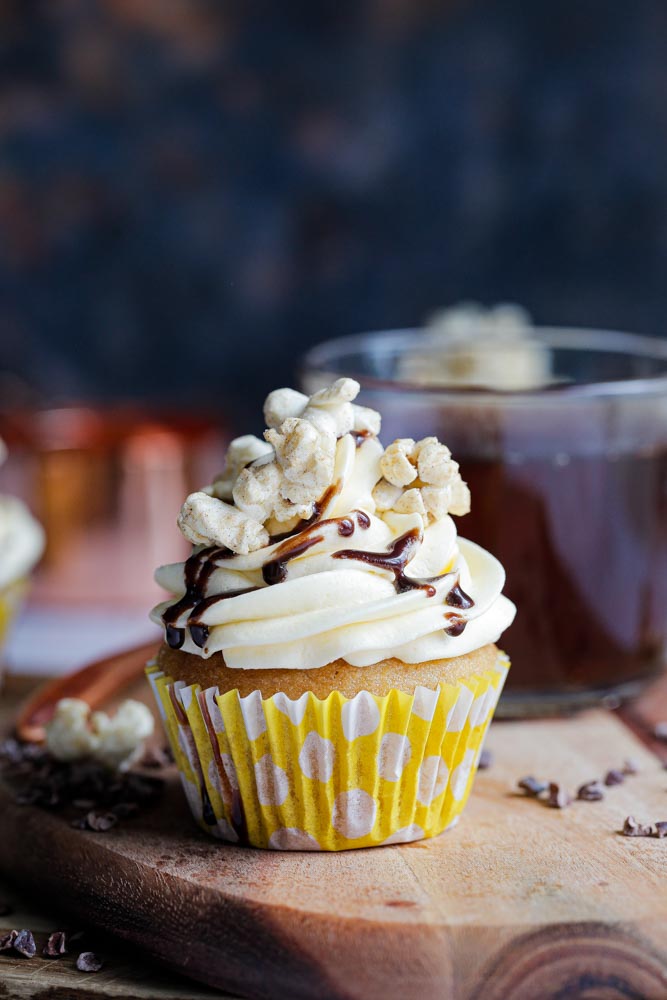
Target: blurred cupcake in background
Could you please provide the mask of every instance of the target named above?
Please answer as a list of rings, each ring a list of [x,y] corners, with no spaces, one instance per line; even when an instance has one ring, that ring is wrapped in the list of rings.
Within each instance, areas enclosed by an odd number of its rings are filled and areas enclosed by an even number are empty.
[[[10,625],[15,618],[27,589],[29,575],[43,552],[45,541],[44,531],[23,502],[15,497],[0,494],[0,657]],[[7,455],[4,443],[0,439],[0,465]]]

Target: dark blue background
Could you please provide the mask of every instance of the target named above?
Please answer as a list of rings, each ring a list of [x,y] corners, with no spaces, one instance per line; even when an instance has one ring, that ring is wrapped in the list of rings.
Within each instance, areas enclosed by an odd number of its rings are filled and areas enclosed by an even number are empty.
[[[296,355],[308,344],[352,331],[418,323],[436,307],[464,298],[519,300],[542,322],[598,325],[663,334],[667,254],[667,4],[662,0],[560,0],[554,3],[325,0],[284,4],[163,0],[39,3],[18,0],[3,6],[0,21],[0,367],[19,375],[43,397],[139,397],[254,407],[266,390],[289,379]]]

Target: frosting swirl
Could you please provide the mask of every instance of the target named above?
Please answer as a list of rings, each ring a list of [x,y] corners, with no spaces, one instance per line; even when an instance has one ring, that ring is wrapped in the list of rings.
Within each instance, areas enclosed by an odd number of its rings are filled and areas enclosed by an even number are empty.
[[[505,573],[499,562],[482,548],[459,537],[450,514],[433,516],[414,495],[405,502],[396,501],[390,509],[380,509],[378,486],[387,470],[386,453],[373,432],[344,432],[335,443],[332,481],[308,517],[302,517],[252,551],[234,552],[224,544],[196,544],[189,561],[160,567],[155,579],[173,596],[153,609],[152,620],[164,625],[169,645],[206,657],[221,652],[228,668],[318,669],[339,657],[360,668],[391,656],[408,663],[459,656],[496,640],[514,618],[514,605],[502,595]],[[428,473],[416,467],[410,494],[436,489],[418,477]],[[250,467],[267,461],[264,455],[251,463]]]
[[[20,578],[30,571],[39,558],[44,548],[44,533],[42,528],[22,501],[15,497],[0,495],[0,588],[5,586]]]

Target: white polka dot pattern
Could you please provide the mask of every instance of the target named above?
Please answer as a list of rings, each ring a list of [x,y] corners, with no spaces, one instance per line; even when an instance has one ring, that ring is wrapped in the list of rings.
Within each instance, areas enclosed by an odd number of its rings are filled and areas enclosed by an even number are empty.
[[[290,719],[295,726],[300,725],[304,717],[308,704],[309,697],[307,693],[303,695],[297,700],[293,700],[289,698],[281,692],[274,695],[273,701],[276,708]]]
[[[295,851],[320,851],[320,845],[314,837],[304,831],[297,828],[287,828],[283,827],[275,831],[269,838],[269,847],[276,850]]]
[[[378,771],[381,777],[390,782],[398,781],[412,754],[412,750],[408,737],[401,734],[391,732],[385,734],[382,738],[378,760]]]
[[[474,697],[472,691],[464,685],[461,685],[457,699],[448,714],[446,724],[447,731],[455,733],[462,731],[466,722]]]
[[[284,770],[275,764],[270,754],[266,754],[255,764],[254,768],[258,799],[262,805],[281,805],[287,797],[289,789],[289,781]]]
[[[240,699],[241,709],[243,716],[248,737],[251,741],[256,739],[267,730],[267,725],[263,710],[262,699],[258,690],[245,697]]]
[[[335,750],[332,741],[320,736],[316,731],[311,731],[307,736],[299,755],[299,766],[306,777],[317,781],[326,782],[330,779],[333,772],[335,755]]]
[[[192,813],[206,831],[224,840],[279,850],[340,850],[384,844],[400,844],[433,836],[455,825],[464,807],[486,732],[502,687],[507,660],[503,657],[495,668],[454,685],[443,684],[436,690],[418,687],[412,696],[395,690],[382,698],[363,691],[350,700],[335,692],[324,702],[307,693],[295,701],[282,694],[263,700],[257,691],[242,699],[236,691],[204,690],[175,681],[153,668],[148,671]]]
[[[417,687],[414,694],[412,709],[412,713],[425,721],[430,722],[433,718],[438,700],[439,690],[432,690],[422,687]]]
[[[339,794],[335,799],[332,820],[332,825],[337,832],[349,839],[356,839],[370,834],[374,824],[377,808],[376,803],[369,793],[357,788]]]
[[[445,789],[449,775],[449,769],[442,757],[433,755],[426,758],[420,768],[418,781],[417,800],[423,805],[430,805],[436,797],[440,795]]]
[[[374,733],[379,726],[380,716],[379,710],[375,701],[369,693],[362,691],[351,700],[345,703],[342,709],[342,726],[345,738],[349,741]]]
[[[465,751],[463,761],[452,771],[451,784],[452,796],[456,802],[460,802],[463,798],[465,793],[475,757],[475,749],[469,749]]]

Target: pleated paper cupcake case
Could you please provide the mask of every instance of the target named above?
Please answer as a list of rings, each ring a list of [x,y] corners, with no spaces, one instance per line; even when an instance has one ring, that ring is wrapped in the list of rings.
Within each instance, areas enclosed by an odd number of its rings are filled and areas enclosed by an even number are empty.
[[[342,849],[408,841],[436,835],[457,820],[469,793],[485,735],[509,666],[503,654],[495,669],[460,683],[433,690],[418,688],[413,696],[394,690],[382,699],[363,691],[350,701],[335,691],[324,702],[307,693],[295,701],[280,693],[263,701],[258,691],[243,699],[234,691],[220,696],[215,688],[205,690],[174,681],[149,665],[148,672],[194,816],[207,831],[226,840],[279,849]]]

